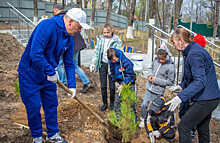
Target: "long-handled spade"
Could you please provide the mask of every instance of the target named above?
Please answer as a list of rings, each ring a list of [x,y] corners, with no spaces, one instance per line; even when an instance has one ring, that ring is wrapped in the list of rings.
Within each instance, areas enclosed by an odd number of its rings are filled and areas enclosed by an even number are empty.
[[[88,110],[100,121],[103,125],[108,126],[108,124],[97,114],[87,105],[76,96],[74,98]],[[69,89],[62,83],[61,83],[58,79],[57,84],[61,87],[67,92],[70,94],[72,94],[72,91]]]

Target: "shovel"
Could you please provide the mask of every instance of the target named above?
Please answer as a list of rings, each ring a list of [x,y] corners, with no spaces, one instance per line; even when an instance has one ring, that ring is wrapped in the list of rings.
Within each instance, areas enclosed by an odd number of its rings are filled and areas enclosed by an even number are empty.
[[[97,114],[87,105],[81,100],[76,96],[74,98],[82,105],[94,115],[103,125],[107,126],[107,123]],[[72,91],[61,82],[60,82],[58,79],[57,84],[64,89],[67,93],[72,94]]]

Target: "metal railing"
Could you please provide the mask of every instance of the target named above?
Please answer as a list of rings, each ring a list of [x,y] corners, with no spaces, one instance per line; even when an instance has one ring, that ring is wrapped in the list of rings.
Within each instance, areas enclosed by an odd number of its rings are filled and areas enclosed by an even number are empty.
[[[171,35],[158,28],[155,26],[148,23],[147,26],[152,29],[153,29],[152,42],[152,57],[154,57],[154,50],[155,50],[154,46],[155,40],[154,38],[156,38],[161,41],[167,44],[168,49],[169,49],[173,56],[174,61],[176,70],[177,72],[176,84],[178,84],[181,79],[182,76],[180,70],[182,71],[182,68],[179,67],[183,66],[182,65],[180,61],[181,61],[180,52],[177,51],[174,46],[167,41],[162,38],[161,38],[157,35],[156,34],[162,34],[169,38],[171,37]],[[214,65],[216,69],[216,73],[217,79],[220,79],[220,65],[219,63],[220,59],[220,55],[218,51],[220,50],[220,47],[206,39],[207,42],[211,45],[215,47],[216,48],[212,48],[208,45],[206,45],[207,49],[206,47],[207,50],[210,54],[212,56]],[[195,35],[196,35],[196,33],[182,26],[179,26],[185,29]],[[158,32],[156,33],[155,33],[155,29]],[[176,59],[177,57],[177,61],[176,63]]]
[[[171,35],[167,33],[162,30],[151,24],[147,23],[147,26],[152,29],[153,29],[152,46],[152,60],[153,60],[155,48],[154,49],[155,38],[156,38],[161,41],[165,43],[166,43],[167,47],[172,54],[172,57],[175,64],[176,72],[177,70],[176,79],[176,84],[178,84],[181,79],[182,75],[180,73],[180,68],[181,64],[180,59],[181,59],[180,54],[181,53],[177,51],[174,46],[164,39],[159,37],[159,36],[156,35],[155,31],[156,29],[157,33],[163,34],[164,36],[168,37],[167,39],[171,37]],[[177,63],[176,61],[177,59]]]
[[[30,36],[34,29],[35,29],[36,25],[35,23],[34,23],[18,10],[13,6],[9,3],[7,1],[7,5],[9,6],[9,12],[10,22],[9,20],[11,31],[12,29],[12,34],[18,36],[17,38],[23,40],[27,43]]]
[[[206,38],[204,37],[207,43],[205,47],[207,51],[208,51],[212,58],[216,69],[217,79],[220,79],[220,47],[217,45],[213,43]],[[186,30],[194,35],[194,36],[198,34],[181,25],[178,25],[178,27],[184,28]]]

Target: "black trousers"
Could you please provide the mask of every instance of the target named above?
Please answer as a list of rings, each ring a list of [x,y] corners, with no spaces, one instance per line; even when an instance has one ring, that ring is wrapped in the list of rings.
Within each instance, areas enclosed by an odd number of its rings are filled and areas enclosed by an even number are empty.
[[[183,116],[178,126],[179,135],[179,139],[180,143],[191,143],[191,131],[195,125],[199,135],[199,143],[210,143],[209,126],[212,111],[217,107],[219,103],[219,99],[214,99],[214,100],[194,102]]]
[[[99,68],[99,73],[101,84],[102,99],[104,104],[107,103],[107,75],[109,80],[110,98],[110,103],[114,102],[115,100],[115,85],[110,76],[109,74],[108,76],[108,64],[103,62],[101,63],[102,65],[100,69]]]

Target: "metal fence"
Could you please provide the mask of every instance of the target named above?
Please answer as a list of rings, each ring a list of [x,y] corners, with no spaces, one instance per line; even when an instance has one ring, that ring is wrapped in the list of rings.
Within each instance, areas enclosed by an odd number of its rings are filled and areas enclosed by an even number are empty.
[[[183,63],[181,59],[180,52],[177,51],[172,44],[171,44],[167,41],[162,38],[159,37],[161,36],[157,36],[162,34],[164,35],[168,38],[167,39],[171,37],[171,35],[166,33],[160,29],[150,24],[147,24],[147,26],[151,29],[153,29],[153,34],[151,38],[153,39],[152,42],[152,57],[154,57],[155,45],[155,40],[159,40],[161,44],[161,42],[167,43],[166,44],[168,48],[172,54],[173,57],[172,57],[175,64],[177,74],[176,79],[176,83],[177,85],[180,81],[182,76],[182,63]],[[220,70],[219,57],[220,59],[219,48],[220,50],[219,46],[218,46],[206,39],[206,41],[211,45],[215,47],[213,48],[212,48],[208,45],[205,46],[208,48],[207,50],[210,54],[212,56],[214,65],[216,69],[216,73],[217,79],[220,79]],[[184,27],[187,31],[191,32],[191,33],[196,35],[197,34]],[[182,25],[181,27],[183,27]]]
[[[34,7],[33,0],[0,0],[0,21],[3,22],[8,21],[10,20],[10,16],[8,12],[8,7],[9,7],[7,3],[9,3],[15,8],[26,16],[28,19],[33,20],[34,14]],[[53,16],[53,12],[52,10],[54,3],[50,2],[42,1],[38,1],[38,19],[40,19],[42,15],[47,15],[49,19],[50,18]],[[120,15],[113,12],[111,14],[110,21],[114,26],[122,28],[127,28],[128,22],[128,20],[126,16]],[[95,16],[94,26],[99,26],[103,25],[106,21],[107,10],[100,10],[96,9]],[[134,24],[134,28],[140,30],[147,30],[146,24],[148,23],[145,21],[135,21]],[[87,23],[90,23],[91,11],[91,9],[82,9],[86,12],[87,16]],[[75,7],[75,5],[66,5],[65,8],[65,10],[69,10],[71,8]]]

